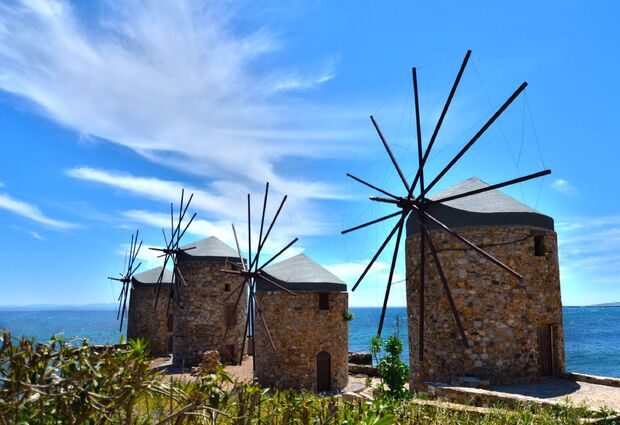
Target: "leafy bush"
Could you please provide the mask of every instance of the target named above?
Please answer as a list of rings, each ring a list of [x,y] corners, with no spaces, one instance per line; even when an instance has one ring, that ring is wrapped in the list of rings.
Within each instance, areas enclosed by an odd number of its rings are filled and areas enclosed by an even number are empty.
[[[348,310],[347,309],[343,309],[342,313],[344,321],[349,322],[353,320],[354,318],[353,314]]]
[[[389,336],[384,343],[378,335],[372,339],[370,349],[376,364],[381,379],[381,383],[377,388],[378,395],[385,396],[397,399],[402,399],[409,396],[410,392],[406,390],[404,386],[407,382],[409,377],[409,367],[399,358],[403,348],[403,342],[396,336]],[[383,348],[386,354],[379,360],[379,354]]]

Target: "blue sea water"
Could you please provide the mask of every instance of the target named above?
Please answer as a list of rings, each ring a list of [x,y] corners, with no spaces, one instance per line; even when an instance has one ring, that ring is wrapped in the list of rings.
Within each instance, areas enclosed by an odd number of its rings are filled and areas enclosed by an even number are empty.
[[[620,378],[620,307],[565,307],[563,311],[567,370],[576,372],[616,377]],[[40,341],[47,341],[52,334],[62,333],[65,338],[74,337],[87,337],[94,344],[115,343],[120,341],[119,324],[116,318],[116,310],[40,310],[38,311],[0,311],[0,328],[6,328],[15,336],[28,335]],[[381,310],[380,308],[350,308],[355,318],[350,324],[349,339],[349,350],[354,351],[367,351],[372,337],[376,332]],[[407,333],[407,316],[405,308],[389,308],[386,314],[383,335],[387,336],[398,332],[405,345],[402,359],[408,359]]]

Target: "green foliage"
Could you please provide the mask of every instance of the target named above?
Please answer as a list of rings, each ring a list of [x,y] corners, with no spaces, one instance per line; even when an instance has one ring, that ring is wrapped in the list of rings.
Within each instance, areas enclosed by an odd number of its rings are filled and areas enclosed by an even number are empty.
[[[344,321],[349,322],[353,320],[354,318],[353,314],[348,310],[347,309],[343,309],[342,313]]]
[[[399,357],[403,348],[403,342],[396,336],[389,336],[384,343],[378,335],[371,340],[371,345],[370,349],[376,364],[381,379],[381,383],[377,388],[377,392],[380,396],[401,399],[408,397],[411,394],[404,387],[408,380],[409,374],[409,366],[404,363]],[[379,354],[383,348],[386,354],[379,360]]]
[[[345,401],[338,397],[324,397],[308,392],[264,389],[255,385],[235,382],[223,368],[188,381],[175,380],[151,369],[147,346],[143,340],[129,341],[128,347],[91,347],[86,340],[67,341],[55,337],[47,344],[36,343],[31,339],[14,340],[5,331],[0,350],[0,424],[121,424],[125,425],[170,424],[184,425],[195,424],[340,424],[385,425],[394,423],[451,424],[579,424],[582,417],[604,418],[613,413],[607,410],[593,411],[586,408],[565,405],[542,408],[526,405],[511,409],[494,409],[487,413],[456,410],[444,404],[421,404],[419,399],[404,400],[392,397],[380,397],[373,401]],[[384,345],[387,357],[399,355],[403,345],[388,337]],[[378,356],[382,346],[381,340],[376,338],[374,347]]]

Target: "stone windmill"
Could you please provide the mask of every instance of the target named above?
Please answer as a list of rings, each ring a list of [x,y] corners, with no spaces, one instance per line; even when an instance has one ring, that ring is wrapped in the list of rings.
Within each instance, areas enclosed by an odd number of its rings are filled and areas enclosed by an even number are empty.
[[[274,280],[263,270],[279,257],[298,241],[298,237],[293,240],[269,259],[260,265],[260,259],[269,236],[287,199],[285,194],[271,222],[265,232],[265,215],[267,206],[269,190],[269,185],[267,181],[264,196],[258,242],[253,255],[251,234],[252,230],[251,219],[251,198],[249,193],[247,197],[248,241],[248,254],[247,263],[242,256],[238,238],[234,224],[232,225],[239,261],[230,263],[236,270],[222,270],[222,272],[237,275],[243,278],[244,283],[239,289],[235,303],[235,311],[247,289],[247,312],[245,324],[245,333],[252,342],[254,338],[254,331],[256,327],[256,320],[258,319],[266,332],[272,349],[276,349],[268,327],[262,314],[260,303],[256,296],[257,283],[260,278],[262,284],[271,285],[289,294],[295,293]],[[245,340],[240,354],[239,363],[241,365],[245,347]],[[253,346],[253,366],[255,366],[255,346]]]
[[[117,320],[120,319],[119,332],[122,332],[122,330],[124,319],[127,309],[127,302],[129,295],[130,287],[132,282],[132,278],[141,265],[141,262],[134,267],[137,256],[142,245],[142,241],[138,242],[139,231],[136,231],[136,234],[131,236],[131,240],[129,249],[125,256],[124,265],[124,273],[119,273],[121,278],[113,277],[108,277],[108,279],[120,282],[122,283],[121,291],[118,298],[119,304],[117,312]]]
[[[527,219],[517,224],[527,227],[528,232],[549,231],[548,225],[538,225],[546,216],[534,217],[535,212],[511,208],[483,212],[480,224],[475,222],[471,215],[462,223],[451,222],[443,212],[457,208],[453,204],[468,199],[477,202],[487,202],[499,199],[498,189],[549,174],[549,169],[496,184],[463,184],[457,190],[445,192],[436,197],[428,194],[458,162],[523,91],[528,83],[521,84],[517,89],[436,176],[429,180],[425,172],[425,166],[472,52],[468,51],[458,72],[433,132],[425,149],[422,140],[416,67],[412,71],[417,140],[418,168],[412,183],[407,180],[374,117],[370,118],[389,157],[402,182],[403,194],[394,194],[353,175],[348,176],[383,195],[370,197],[371,201],[393,205],[396,210],[392,213],[341,232],[346,233],[390,219],[397,221],[353,287],[354,292],[374,263],[390,241],[396,236],[378,331],[381,334],[403,230],[407,228],[407,284],[409,317],[417,322],[417,329],[413,328],[410,321],[410,342],[412,370],[419,370],[424,359],[425,330],[432,329],[433,351],[439,344],[441,332],[450,334],[445,356],[456,355],[457,350],[465,358],[479,351],[488,357],[484,348],[471,347],[468,336],[475,335],[477,343],[480,329],[465,329],[459,309],[468,309],[477,297],[481,299],[488,296],[486,291],[477,290],[476,284],[488,281],[506,285],[507,290],[523,288],[530,296],[537,282],[524,282],[523,276],[512,266],[521,264],[513,254],[518,248],[503,251],[497,248],[487,249],[486,246],[496,246],[495,241],[504,238],[499,232],[484,243],[485,239],[468,230],[477,226],[491,227],[501,216],[502,220],[518,219],[516,214]],[[483,361],[473,361],[470,368],[468,361],[453,357],[455,364],[461,364],[460,371],[444,374],[453,378],[460,373],[465,374],[475,369],[484,372]],[[463,262],[471,267],[463,266],[464,277],[457,276],[453,283],[458,284],[458,297],[453,296],[448,278],[455,275],[450,271]],[[493,311],[494,300],[490,298],[487,309],[487,317],[496,317],[497,326],[509,327],[514,325],[504,323],[502,313]],[[429,371],[447,367],[434,357],[437,363],[424,365]],[[448,245],[452,252],[467,252],[459,258],[442,253]],[[425,318],[429,313],[432,322],[441,322],[443,327],[431,327]],[[517,248],[518,240],[508,238],[503,243]],[[466,286],[463,282],[469,275],[479,280]],[[522,353],[512,346],[509,355],[519,358]],[[493,359],[498,369],[503,369],[504,359]],[[554,297],[559,299],[559,280],[552,278],[557,284],[557,293],[554,285]],[[510,227],[513,223],[504,220],[502,231]],[[484,316],[474,325],[480,327],[485,320]],[[459,333],[450,331],[449,326],[455,326]],[[491,263],[498,268],[490,272]],[[443,319],[451,315],[450,323]],[[449,269],[443,268],[449,260]],[[430,301],[432,311],[426,305]],[[442,291],[444,300],[439,300]],[[412,352],[417,351],[417,360]],[[472,235],[471,239],[462,234]],[[524,324],[516,323],[515,328]]]

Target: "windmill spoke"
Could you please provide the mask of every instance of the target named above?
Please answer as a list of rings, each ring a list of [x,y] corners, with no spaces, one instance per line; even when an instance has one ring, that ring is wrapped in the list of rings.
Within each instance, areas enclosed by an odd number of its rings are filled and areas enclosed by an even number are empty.
[[[438,220],[429,214],[425,211],[422,211],[415,207],[418,211],[420,213],[429,219],[451,235],[452,236],[470,248],[483,257],[502,268],[511,274],[519,279],[522,279],[522,275],[517,272],[494,257],[479,247],[456,232],[449,228],[443,223]]]
[[[250,296],[248,300],[248,305],[246,317],[246,321],[243,336],[242,347],[240,353],[239,363],[237,364],[242,365],[243,355],[245,348],[246,341],[248,337],[248,332],[250,317],[250,313],[251,305],[250,301],[252,296],[251,291],[252,293],[252,289],[250,285]],[[256,355],[254,351],[253,356]]]
[[[272,262],[289,248],[298,241],[298,238],[296,238],[283,248],[269,260],[260,267],[259,266],[258,270],[262,270],[263,269],[269,264]]]
[[[508,107],[526,87],[528,83],[524,82],[510,97],[493,115],[485,124],[474,136],[461,150],[427,187],[425,191],[419,196],[421,197],[425,195],[452,167],[469,149]]]
[[[195,213],[194,213],[188,222],[183,231],[179,236],[175,245],[174,249],[178,249],[179,244],[181,239],[184,235],[191,224],[195,218],[197,214]]]
[[[236,246],[240,261],[244,271],[247,271],[244,260],[242,256],[236,230],[234,224],[231,224],[235,240]]]
[[[398,199],[398,197],[372,184],[367,182],[362,179],[355,176],[349,173],[345,174],[355,180],[373,189],[390,197],[396,199]]]
[[[422,362],[424,357],[424,333],[425,311],[425,236],[426,229],[422,226],[420,226],[421,233],[420,244],[420,264],[419,268],[420,272],[419,291],[420,298],[419,307],[420,308],[419,317],[418,353],[419,361]]]
[[[412,70],[413,85],[414,91],[415,114],[416,120],[416,130],[417,140],[418,154],[419,166],[418,171],[416,177],[420,176],[419,177],[420,181],[420,193],[424,193],[424,175],[423,164],[422,141],[421,130],[419,101],[418,92],[417,71],[415,67]],[[408,197],[412,197],[411,196],[415,187],[415,185],[412,185],[408,191]]]
[[[244,279],[243,283],[241,284],[233,291],[223,299],[224,302],[231,298],[239,289],[239,294],[236,301],[235,305],[238,304],[239,300],[241,297],[246,284],[248,283],[248,278]]]
[[[539,172],[531,174],[493,185],[486,187],[474,190],[443,198],[434,200],[429,200],[429,204],[441,203],[451,201],[457,199],[474,195],[488,191],[508,186],[519,183],[550,174],[552,170],[544,170]]]
[[[409,185],[405,177],[388,144],[385,138],[374,117],[371,114],[370,118],[384,146],[387,152],[403,183],[407,191],[409,191]]]
[[[251,236],[251,217],[250,194],[247,194],[247,206],[248,228],[248,261],[251,265],[253,264],[252,257]],[[250,271],[252,268],[252,266],[250,266]]]
[[[398,205],[403,201],[401,198],[395,199],[385,198],[383,197],[371,196],[368,198],[372,201],[384,203],[388,203]]]
[[[257,316],[258,315],[265,330],[271,345],[273,351],[277,351],[271,335],[264,318],[257,298],[254,296],[253,298],[256,305]]]
[[[351,228],[341,231],[341,234],[345,234],[366,227],[380,222],[397,216],[401,214],[401,211],[397,211],[397,212],[387,215],[377,219],[371,221]]]
[[[389,242],[397,230],[400,226],[402,218],[396,224],[391,231],[380,247],[354,285],[351,291],[355,291],[372,266],[379,256],[385,247]]]
[[[471,50],[468,50],[450,92],[430,140],[423,157],[422,164],[417,173],[412,184],[412,188],[416,186],[417,181],[429,156],[434,143],[450,105],[457,88],[460,82],[462,76],[471,54]],[[409,196],[411,196],[413,189],[410,190]]]
[[[466,349],[469,346],[467,338],[458,312],[449,287],[435,247],[430,234],[426,229],[424,233],[435,264],[447,298],[456,324],[460,334],[463,343]]]
[[[381,336],[385,315],[386,310],[392,284],[394,272],[399,250],[400,242],[401,237],[404,225],[404,217],[408,214],[405,212],[401,212],[402,217],[399,221],[399,226],[396,240],[394,250],[390,271],[386,288],[382,311],[380,319],[379,324],[377,335]]]
[[[286,194],[283,198],[279,207],[275,214],[273,219],[269,226],[265,235],[265,236],[262,241],[259,242],[259,250],[262,250],[273,227],[285,203],[287,199],[287,195]],[[255,260],[250,263],[250,265],[249,269],[251,269],[255,266],[256,260]]]
[[[259,235],[258,244],[258,248],[256,254],[256,258],[255,262],[256,266],[259,262],[259,259],[261,251],[261,243],[264,224],[265,215],[268,196],[269,186],[269,182],[267,182],[265,192],[263,206],[261,216],[261,221]]]
[[[260,276],[260,278],[275,286],[284,291],[292,295],[297,295],[296,293],[275,282],[275,281],[271,279],[266,277],[265,274],[261,273]]]

